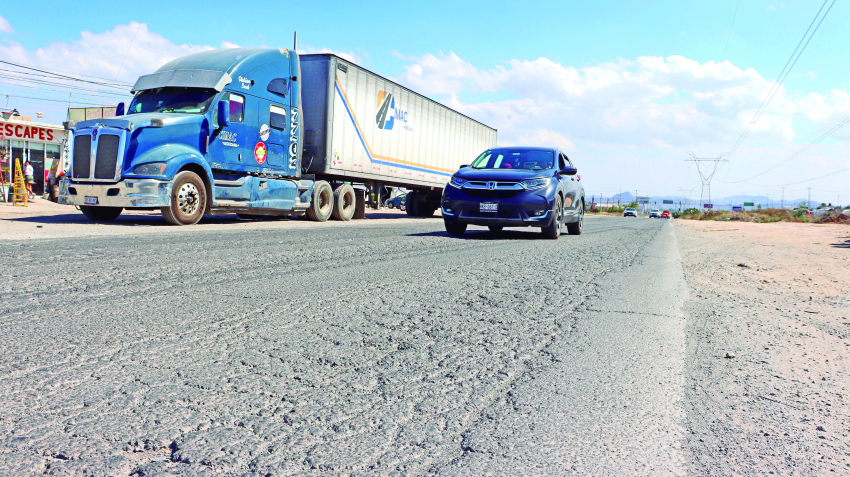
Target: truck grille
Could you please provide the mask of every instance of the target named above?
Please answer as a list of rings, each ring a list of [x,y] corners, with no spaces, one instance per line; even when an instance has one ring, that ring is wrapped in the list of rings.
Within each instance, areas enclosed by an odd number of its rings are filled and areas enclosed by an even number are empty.
[[[121,147],[121,135],[110,133],[100,132],[93,147],[92,140],[92,134],[75,134],[74,138],[73,161],[73,178],[77,180],[108,181],[117,181],[122,154]],[[92,163],[92,147],[96,149],[94,156],[94,163]]]
[[[80,135],[74,137],[73,164],[73,178],[89,178],[91,174],[90,162],[91,156],[91,135]]]
[[[114,179],[116,174],[116,168],[119,150],[120,137],[116,135],[106,134],[101,134],[97,144],[96,161],[94,175],[96,179]]]

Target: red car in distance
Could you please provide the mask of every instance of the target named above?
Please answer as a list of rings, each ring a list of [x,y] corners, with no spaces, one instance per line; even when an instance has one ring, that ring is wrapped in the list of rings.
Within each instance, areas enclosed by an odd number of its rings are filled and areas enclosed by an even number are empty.
[[[670,214],[669,210],[664,210],[661,215],[661,218],[670,218]]]

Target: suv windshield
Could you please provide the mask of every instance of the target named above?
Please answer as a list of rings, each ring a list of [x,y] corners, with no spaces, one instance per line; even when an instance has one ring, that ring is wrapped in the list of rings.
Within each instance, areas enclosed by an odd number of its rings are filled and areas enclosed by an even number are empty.
[[[550,169],[554,168],[555,156],[552,150],[547,150],[531,148],[501,148],[488,150],[481,154],[470,166],[475,169],[516,169],[537,170]]]
[[[169,87],[141,91],[136,94],[127,110],[127,114],[148,113],[173,113],[204,114],[209,108],[216,93],[215,89],[203,88]]]

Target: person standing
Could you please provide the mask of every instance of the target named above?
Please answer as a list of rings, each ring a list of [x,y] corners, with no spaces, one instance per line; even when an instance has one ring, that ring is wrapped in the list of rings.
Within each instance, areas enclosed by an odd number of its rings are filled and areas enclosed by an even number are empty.
[[[27,160],[24,167],[24,177],[29,200],[33,200],[34,198],[32,187],[35,182],[34,179],[34,169],[29,161]]]

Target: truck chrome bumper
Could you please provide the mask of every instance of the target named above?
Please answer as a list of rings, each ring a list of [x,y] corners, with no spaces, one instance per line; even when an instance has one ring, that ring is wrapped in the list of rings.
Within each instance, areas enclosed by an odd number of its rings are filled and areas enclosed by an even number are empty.
[[[88,184],[74,183],[66,179],[59,182],[58,203],[68,205],[92,205],[127,208],[154,207],[169,206],[171,202],[172,183],[168,181],[163,181],[152,179],[126,180],[113,184]],[[97,204],[85,203],[87,198],[97,197]]]

